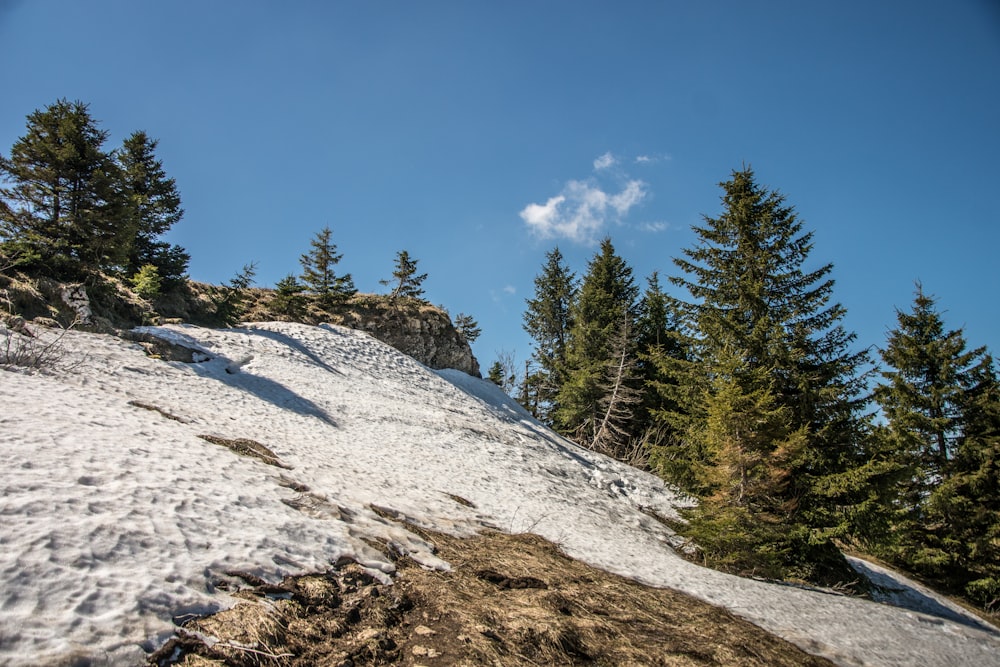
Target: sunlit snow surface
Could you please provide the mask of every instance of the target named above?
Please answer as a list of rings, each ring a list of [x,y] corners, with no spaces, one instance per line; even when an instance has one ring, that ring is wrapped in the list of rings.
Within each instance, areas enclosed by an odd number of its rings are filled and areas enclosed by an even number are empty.
[[[108,336],[69,333],[57,373],[37,374],[0,369],[0,453],[3,457],[0,503],[0,665],[64,664],[89,655],[114,664],[134,664],[173,631],[173,619],[229,606],[233,600],[212,586],[230,570],[245,570],[266,578],[324,569],[344,555],[356,559],[378,573],[391,573],[392,563],[365,542],[391,543],[428,567],[448,568],[421,539],[384,514],[454,534],[470,534],[484,527],[543,535],[587,563],[654,585],[673,587],[721,605],[808,650],[845,665],[1000,665],[1000,635],[970,616],[927,598],[926,613],[817,592],[736,578],[692,565],[673,554],[674,536],[648,512],[670,517],[686,501],[656,478],[574,446],[536,423],[492,384],[452,371],[434,372],[360,332],[334,327],[265,323],[236,331],[176,326],[145,330],[201,352],[198,363],[168,362],[147,357],[138,345]],[[279,468],[203,440],[198,435],[251,439],[269,447],[288,468]]]

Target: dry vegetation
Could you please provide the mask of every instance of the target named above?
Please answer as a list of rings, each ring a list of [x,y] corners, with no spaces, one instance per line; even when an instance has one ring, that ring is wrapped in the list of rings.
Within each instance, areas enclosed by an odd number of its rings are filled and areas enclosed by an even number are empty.
[[[589,567],[560,553],[554,545],[536,536],[489,533],[466,540],[439,534],[425,534],[454,569],[447,573],[425,570],[403,556],[392,586],[380,584],[355,563],[343,563],[328,573],[287,579],[279,586],[269,585],[249,575],[235,573],[244,583],[233,594],[242,601],[235,608],[189,622],[151,660],[152,664],[215,665],[333,666],[402,665],[829,665],[730,613],[671,590],[655,589]]]

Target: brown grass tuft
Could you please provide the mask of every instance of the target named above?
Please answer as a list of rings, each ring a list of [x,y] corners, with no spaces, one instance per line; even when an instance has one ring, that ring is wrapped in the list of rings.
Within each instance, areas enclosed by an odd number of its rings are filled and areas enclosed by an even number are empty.
[[[321,575],[288,578],[280,585],[251,586],[237,593],[247,601],[232,609],[187,624],[153,662],[169,664],[163,655],[180,654],[184,665],[271,665],[283,667],[384,665],[484,665],[503,666],[552,665],[830,665],[726,611],[671,590],[655,589],[590,567],[563,555],[554,545],[537,536],[488,533],[467,539],[419,531],[438,546],[438,554],[454,566],[449,573],[428,570],[403,557],[393,585],[382,585],[355,562]],[[212,646],[190,640],[205,635],[219,639]]]
[[[244,438],[230,439],[211,435],[199,434],[198,437],[208,442],[223,446],[240,455],[255,458],[269,465],[285,469],[291,469],[291,467],[283,463],[274,452],[264,445],[256,441]]]

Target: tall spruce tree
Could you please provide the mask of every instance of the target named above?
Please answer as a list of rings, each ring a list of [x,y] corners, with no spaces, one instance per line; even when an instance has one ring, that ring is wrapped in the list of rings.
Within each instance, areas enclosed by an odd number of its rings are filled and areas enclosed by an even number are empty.
[[[111,155],[103,150],[109,133],[98,128],[85,103],[62,99],[42,110],[36,110],[27,117],[27,133],[14,143],[9,157],[0,157],[0,175],[10,184],[0,189],[0,234],[8,255],[15,254],[32,262],[36,268],[54,272],[58,278],[73,278],[98,270],[117,269],[124,264],[136,230],[125,214],[118,169]]]
[[[536,343],[532,355],[536,364],[535,370],[526,379],[526,383],[531,387],[533,415],[551,425],[556,408],[559,389],[565,380],[566,364],[566,346],[572,324],[572,308],[577,292],[576,278],[566,265],[559,249],[555,248],[546,254],[546,261],[540,274],[534,279],[535,291],[534,297],[527,300],[527,308],[524,314],[524,329]]]
[[[166,286],[180,282],[186,273],[190,256],[184,249],[161,240],[162,236],[184,216],[175,180],[167,177],[161,161],[154,154],[159,142],[140,131],[132,134],[124,142],[116,157],[120,172],[122,193],[125,198],[125,213],[130,227],[136,231],[128,254],[126,271],[129,276],[136,274],[144,265],[154,265]]]
[[[335,304],[344,302],[357,292],[351,274],[337,275],[334,269],[343,256],[337,252],[337,246],[331,240],[332,230],[327,226],[317,233],[310,243],[312,249],[299,257],[302,267],[301,282],[316,296],[323,307],[329,307]]]
[[[889,367],[881,374],[885,382],[876,388],[875,398],[885,414],[898,450],[907,458],[920,485],[950,474],[949,461],[963,429],[965,396],[971,387],[974,369],[983,359],[985,347],[968,351],[962,330],[945,331],[944,323],[932,297],[926,294],[918,282],[912,311],[905,313],[897,310],[897,327],[889,333],[886,349],[880,351],[883,362]],[[916,497],[924,495],[925,489],[919,488],[914,491]]]
[[[918,284],[912,309],[908,312],[897,311],[897,327],[889,333],[887,344],[880,354],[887,367],[882,373],[883,382],[875,388],[875,397],[888,423],[881,431],[882,446],[901,466],[894,498],[895,515],[881,545],[884,556],[960,593],[970,581],[969,574],[978,558],[971,547],[980,544],[976,554],[987,554],[991,549],[972,535],[971,525],[988,532],[998,524],[996,496],[975,481],[997,476],[982,461],[995,460],[997,401],[996,381],[985,348],[968,349],[961,329],[947,331],[934,299]],[[996,569],[998,548],[993,548],[993,555],[982,558]]]
[[[850,571],[829,539],[847,533],[854,523],[865,519],[864,513],[850,516],[842,509],[860,502],[865,507],[878,499],[870,497],[873,480],[885,471],[867,458],[863,386],[867,354],[848,349],[855,338],[840,325],[845,309],[830,301],[833,287],[829,264],[808,271],[805,266],[813,241],[781,194],[758,185],[752,170],[746,167],[721,184],[723,212],[694,229],[699,241],[674,262],[684,274],[670,279],[692,297],[676,301],[684,354],[659,358],[667,382],[661,384],[667,406],[659,417],[677,435],[652,450],[652,462],[664,473],[703,497],[716,499],[708,508],[729,507],[746,518],[733,525],[733,515],[723,512],[714,523],[710,514],[700,515],[703,530],[698,539],[711,548],[727,543],[726,534],[737,524],[745,533],[734,547],[747,552],[736,559],[743,567],[758,557],[770,568],[812,580],[838,580]]]
[[[584,446],[593,446],[607,411],[606,401],[615,387],[609,381],[609,371],[622,353],[629,355],[631,351],[621,349],[616,343],[626,340],[634,329],[638,291],[633,279],[632,270],[616,252],[610,239],[606,238],[601,242],[600,249],[589,264],[571,312],[572,323],[566,343],[566,375],[557,395],[558,407],[555,414],[555,427]],[[629,386],[633,385],[635,377],[633,373],[625,380]],[[628,333],[622,337],[623,328]]]
[[[661,286],[658,272],[654,271],[647,279],[647,287],[639,302],[636,326],[637,370],[642,382],[642,404],[636,419],[636,432],[648,447],[661,444],[670,433],[654,417],[667,408],[662,387],[669,380],[662,371],[666,358],[682,358],[682,352],[675,312],[671,305],[671,301]]]
[[[987,355],[973,370],[973,385],[966,397],[963,430],[950,462],[950,475],[932,492],[927,509],[927,525],[932,539],[926,540],[921,551],[924,562],[932,567],[923,569],[923,574],[932,576],[950,589],[965,596],[988,611],[1000,612],[1000,389],[991,358]]]

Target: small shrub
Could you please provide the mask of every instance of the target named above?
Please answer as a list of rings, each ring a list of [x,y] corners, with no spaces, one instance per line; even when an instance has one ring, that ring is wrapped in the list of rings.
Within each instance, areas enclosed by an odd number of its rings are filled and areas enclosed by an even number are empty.
[[[55,336],[42,336],[29,330],[22,320],[14,324],[13,329],[0,324],[0,367],[19,367],[35,369],[53,369],[65,355],[61,345],[62,338],[69,329],[63,329]]]
[[[136,293],[141,297],[148,300],[156,297],[160,294],[162,286],[162,280],[156,265],[146,264],[130,279],[130,281]]]
[[[965,591],[969,598],[986,610],[990,612],[995,612],[1000,610],[1000,579],[988,577],[970,582],[966,587]]]

